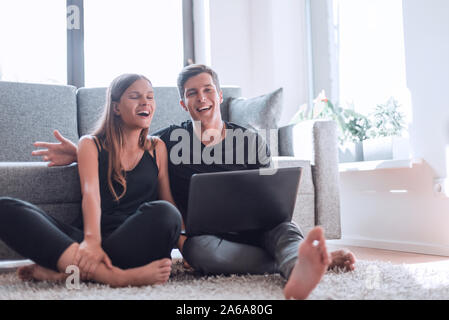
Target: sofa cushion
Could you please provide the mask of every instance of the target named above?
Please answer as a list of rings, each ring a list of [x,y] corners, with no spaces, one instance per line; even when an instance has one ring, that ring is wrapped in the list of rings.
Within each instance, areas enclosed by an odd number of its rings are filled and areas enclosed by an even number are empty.
[[[232,100],[236,98],[241,97],[241,88],[236,86],[221,86],[221,89],[223,93],[223,101],[220,107],[221,111],[222,119],[226,121],[229,121],[229,105]]]
[[[310,161],[302,160],[298,158],[292,157],[286,157],[282,156],[282,157],[277,156],[272,158],[272,161],[275,166],[279,168],[292,167],[302,167],[302,170],[299,187],[299,194],[303,194],[314,195],[315,192],[313,179],[312,174],[312,167]]]
[[[53,135],[53,129],[58,129],[64,136],[73,141],[78,141],[76,101],[76,88],[71,86],[40,84],[9,82],[0,81],[0,150],[0,161],[38,161],[39,159],[30,154],[35,149],[32,142],[39,141],[56,141]]]
[[[81,200],[81,192],[77,164],[66,166],[47,167],[46,163],[42,162],[0,162],[0,197],[5,196],[17,198],[30,202],[36,205],[43,204],[74,203],[79,203]]]
[[[179,124],[191,118],[190,117],[189,113],[184,110],[181,106],[179,102],[180,100],[178,91],[176,87],[158,87],[154,88],[155,92],[156,105],[157,107],[151,125],[150,129],[150,133],[155,132],[174,124]]]
[[[106,92],[107,88],[79,88],[76,93],[78,109],[77,111],[78,127],[79,136],[90,134],[93,130],[102,113],[106,100]]]
[[[270,147],[273,157],[278,155],[278,147],[269,141],[274,140],[277,144],[277,136],[270,139],[270,133],[269,129],[273,129],[277,129],[280,118],[282,109],[282,97],[283,89],[280,88],[275,91],[264,95],[248,99],[242,98],[231,98],[229,102],[229,121],[253,130],[260,133],[265,139]],[[277,134],[277,130],[273,131]]]

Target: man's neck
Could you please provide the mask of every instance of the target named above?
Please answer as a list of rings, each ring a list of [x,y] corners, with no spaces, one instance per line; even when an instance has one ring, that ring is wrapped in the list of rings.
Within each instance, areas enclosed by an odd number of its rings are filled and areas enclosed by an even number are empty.
[[[210,124],[203,124],[199,121],[193,121],[193,129],[194,133],[204,145],[210,145],[217,144],[225,138],[225,131],[226,127],[224,122],[220,118],[220,120]]]

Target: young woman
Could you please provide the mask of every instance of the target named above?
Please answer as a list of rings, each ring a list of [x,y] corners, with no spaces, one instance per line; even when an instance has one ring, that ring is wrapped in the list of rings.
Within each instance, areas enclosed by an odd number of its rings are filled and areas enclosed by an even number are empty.
[[[77,155],[82,197],[82,216],[72,225],[65,224],[51,217],[32,204],[13,198],[0,198],[0,239],[21,255],[34,261],[35,265],[19,268],[18,273],[22,279],[51,280],[63,280],[69,275],[64,272],[69,265],[78,265],[82,280],[91,280],[117,287],[132,285],[162,284],[168,280],[171,269],[170,252],[178,242],[182,221],[180,213],[175,206],[170,190],[167,167],[167,152],[164,142],[157,138],[148,138],[147,134],[156,106],[152,84],[145,76],[134,74],[124,74],[113,80],[107,92],[107,100],[102,118],[93,134],[80,138]]]

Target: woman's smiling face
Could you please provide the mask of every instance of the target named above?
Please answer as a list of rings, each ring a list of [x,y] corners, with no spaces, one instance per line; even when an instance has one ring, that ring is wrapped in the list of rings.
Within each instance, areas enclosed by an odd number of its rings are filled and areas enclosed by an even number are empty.
[[[121,97],[119,102],[115,105],[115,114],[120,116],[125,125],[131,128],[148,128],[150,125],[156,108],[156,104],[154,98],[154,92],[150,83],[144,79],[137,79],[132,85],[127,88]]]

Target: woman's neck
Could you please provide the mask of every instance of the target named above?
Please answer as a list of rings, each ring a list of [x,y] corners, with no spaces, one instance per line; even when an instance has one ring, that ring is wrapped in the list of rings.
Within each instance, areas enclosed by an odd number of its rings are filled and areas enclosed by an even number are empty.
[[[134,152],[142,148],[139,145],[139,140],[141,132],[141,130],[131,130],[124,128],[123,129],[123,148],[125,152]]]

